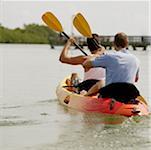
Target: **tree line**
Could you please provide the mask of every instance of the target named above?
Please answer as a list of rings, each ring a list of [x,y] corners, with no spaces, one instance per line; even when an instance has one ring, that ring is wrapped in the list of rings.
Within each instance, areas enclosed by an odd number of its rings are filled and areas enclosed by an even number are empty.
[[[46,44],[57,45],[61,45],[65,43],[65,41],[64,40],[60,40],[61,38],[60,34],[57,33],[53,31],[46,26],[36,24],[32,24],[24,25],[23,28],[19,28],[11,29],[5,27],[0,24],[0,43],[19,43],[36,44]]]

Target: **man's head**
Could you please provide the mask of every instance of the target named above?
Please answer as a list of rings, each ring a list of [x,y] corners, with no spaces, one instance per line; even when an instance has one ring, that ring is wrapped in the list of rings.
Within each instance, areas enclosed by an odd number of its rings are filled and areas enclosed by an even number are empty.
[[[99,40],[99,36],[96,34],[92,34],[92,38],[87,38],[87,41],[88,47],[91,52],[92,53],[100,48],[98,38]]]
[[[128,38],[126,34],[122,32],[118,33],[117,33],[114,38],[114,45],[116,50],[121,50],[119,49],[126,48],[128,45]]]

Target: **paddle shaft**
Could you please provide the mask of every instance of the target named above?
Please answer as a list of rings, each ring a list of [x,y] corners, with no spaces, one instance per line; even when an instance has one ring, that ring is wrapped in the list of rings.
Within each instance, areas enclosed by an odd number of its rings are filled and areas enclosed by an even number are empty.
[[[88,56],[77,43],[74,43],[75,46],[86,56]],[[70,38],[65,32],[61,32],[65,37],[69,39]]]
[[[63,86],[64,88],[69,87],[75,87],[76,89],[76,86]]]

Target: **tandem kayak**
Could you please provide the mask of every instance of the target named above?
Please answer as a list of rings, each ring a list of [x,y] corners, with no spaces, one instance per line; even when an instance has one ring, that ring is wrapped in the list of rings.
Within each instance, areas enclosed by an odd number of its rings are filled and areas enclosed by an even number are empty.
[[[147,104],[142,97],[137,97],[137,100],[140,102],[136,104],[126,104],[116,101],[115,101],[113,106],[111,107],[113,100],[114,99],[108,98],[101,98],[86,96],[81,95],[70,91],[65,88],[66,84],[66,79],[68,78],[65,78],[65,79],[61,81],[57,87],[56,92],[58,99],[62,105],[81,111],[86,112],[92,112],[110,114],[115,114],[129,117],[132,116],[140,115],[141,116],[148,115],[149,113],[148,106]]]

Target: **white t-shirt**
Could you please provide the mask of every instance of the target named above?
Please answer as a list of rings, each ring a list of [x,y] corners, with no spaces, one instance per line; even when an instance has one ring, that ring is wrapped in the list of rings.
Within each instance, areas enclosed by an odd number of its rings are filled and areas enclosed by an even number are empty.
[[[84,81],[87,80],[92,79],[101,80],[105,80],[105,69],[100,67],[96,67],[98,68],[92,68],[88,70],[88,71],[84,73]]]
[[[105,69],[101,67],[96,67],[98,68],[92,68],[90,69],[86,72],[84,72],[84,81],[87,80],[93,79],[98,80],[105,80]],[[94,60],[96,57],[96,55],[92,55],[88,56],[89,60]],[[88,59],[85,61],[86,62]]]

